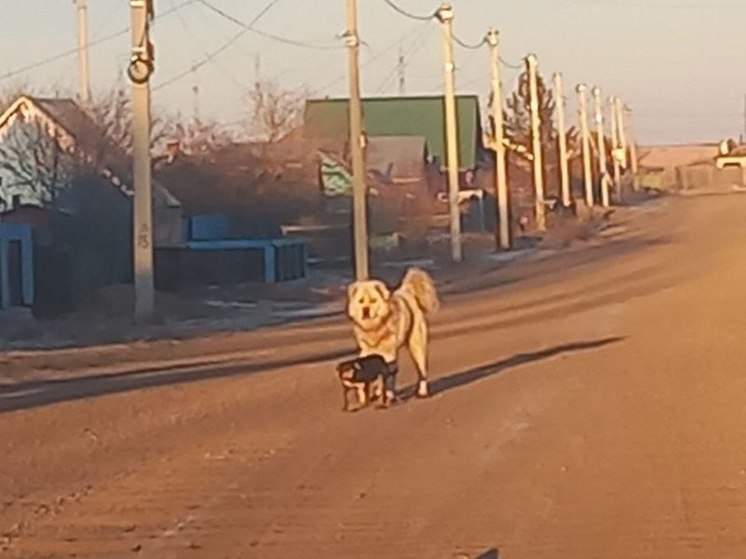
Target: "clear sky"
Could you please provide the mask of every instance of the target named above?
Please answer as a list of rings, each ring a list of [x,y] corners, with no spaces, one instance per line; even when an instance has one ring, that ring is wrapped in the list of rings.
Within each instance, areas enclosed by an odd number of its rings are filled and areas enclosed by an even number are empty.
[[[501,30],[503,58],[515,64],[529,51],[538,54],[541,71],[548,79],[555,70],[566,75],[570,123],[575,122],[573,85],[582,81],[623,97],[636,111],[636,129],[641,142],[715,141],[742,133],[746,71],[741,54],[746,52],[746,3],[741,0],[454,0],[456,34],[467,42],[479,42],[490,24]],[[345,95],[346,60],[344,49],[299,48],[248,33],[197,72],[200,112],[232,124],[248,117],[246,90],[255,78],[255,57],[260,54],[262,79],[275,79],[286,88],[306,87],[317,95]],[[21,82],[50,87],[76,88],[77,66],[74,54],[34,69],[7,78],[7,73],[75,48],[76,22],[73,0],[0,0],[4,23],[0,43],[0,86]],[[366,44],[361,54],[363,94],[396,94],[396,64],[400,47],[407,58],[406,93],[439,93],[442,86],[440,29],[435,22],[416,22],[395,13],[381,0],[360,0],[360,33]],[[158,60],[154,86],[178,74],[217,49],[242,28],[194,2],[155,22],[154,33]],[[345,28],[345,0],[281,0],[256,24],[257,29],[319,47],[343,46],[337,37]],[[129,50],[129,37],[125,34],[91,47],[94,90],[104,91],[122,77]],[[95,41],[129,27],[129,0],[88,0],[91,41]],[[489,86],[488,51],[456,49],[458,91],[485,94]],[[192,112],[194,77],[190,75],[154,93],[155,107]],[[214,4],[242,21],[250,21],[269,0],[211,0]],[[428,14],[438,7],[438,0],[397,0],[398,4],[412,13]],[[181,5],[185,0],[155,0],[157,13]],[[505,87],[511,88],[517,72],[506,68]]]

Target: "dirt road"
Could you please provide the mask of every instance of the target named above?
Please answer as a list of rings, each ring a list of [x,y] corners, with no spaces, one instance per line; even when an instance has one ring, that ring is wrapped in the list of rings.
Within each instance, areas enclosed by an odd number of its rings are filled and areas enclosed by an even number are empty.
[[[313,338],[309,327],[273,334],[272,343],[256,333],[253,344],[272,346],[274,364],[224,363],[219,368],[164,370],[62,383],[33,382],[0,388],[0,547],[0,557],[45,558],[409,558],[500,557],[504,559],[741,558],[746,556],[746,318],[746,196],[722,196],[665,202],[638,213],[599,248],[575,257],[571,265],[555,261],[522,267],[521,280],[494,287],[448,297],[435,325],[431,359],[434,397],[426,401],[410,401],[388,411],[344,415],[329,359],[350,345],[343,324],[325,323]],[[406,362],[400,380],[412,383],[415,374]],[[294,359],[306,347],[317,358]]]

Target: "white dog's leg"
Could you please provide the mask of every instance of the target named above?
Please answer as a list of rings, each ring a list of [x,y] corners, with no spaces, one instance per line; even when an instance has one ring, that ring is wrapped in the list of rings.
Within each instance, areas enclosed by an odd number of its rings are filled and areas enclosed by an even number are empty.
[[[417,390],[417,396],[421,398],[428,397],[429,393],[427,367],[428,330],[427,323],[423,320],[416,320],[413,326],[413,330],[409,339],[408,348],[417,368],[419,379]]]

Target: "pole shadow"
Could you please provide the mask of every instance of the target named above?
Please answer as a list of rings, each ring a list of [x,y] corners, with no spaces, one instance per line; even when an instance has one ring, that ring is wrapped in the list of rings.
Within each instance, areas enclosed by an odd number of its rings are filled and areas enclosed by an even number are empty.
[[[226,363],[197,366],[183,366],[163,368],[156,367],[135,372],[108,374],[71,379],[42,380],[22,383],[0,388],[0,414],[60,403],[152,388],[223,378],[246,376],[288,367],[321,363],[332,360],[348,357],[352,354],[353,350],[342,350],[318,353],[294,358],[268,360],[252,363]]]
[[[596,340],[569,343],[533,352],[517,354],[508,358],[435,379],[430,382],[431,395],[436,396],[480,381],[497,375],[507,370],[525,365],[542,361],[561,355],[596,349],[621,342],[625,337],[609,337]],[[410,385],[400,391],[400,398],[405,402],[415,397],[416,385]]]

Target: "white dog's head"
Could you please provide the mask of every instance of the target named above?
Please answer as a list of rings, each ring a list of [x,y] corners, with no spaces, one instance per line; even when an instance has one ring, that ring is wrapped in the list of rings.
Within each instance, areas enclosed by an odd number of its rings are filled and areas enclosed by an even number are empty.
[[[376,329],[391,313],[390,304],[391,293],[383,282],[375,280],[353,282],[348,288],[348,296],[347,313],[354,323],[364,330]]]

